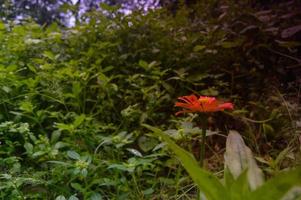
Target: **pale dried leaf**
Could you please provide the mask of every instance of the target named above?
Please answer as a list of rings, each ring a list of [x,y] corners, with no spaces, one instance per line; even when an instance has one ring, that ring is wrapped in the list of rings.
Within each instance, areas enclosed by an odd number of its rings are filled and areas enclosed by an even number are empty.
[[[263,176],[262,172],[259,167],[258,167],[250,149],[246,146],[243,140],[243,139],[237,131],[230,131],[229,135],[228,135],[226,144],[225,163],[225,167],[227,167],[234,178],[237,178],[243,171],[248,170],[248,178],[249,184],[251,189],[254,190],[258,187],[263,184]]]

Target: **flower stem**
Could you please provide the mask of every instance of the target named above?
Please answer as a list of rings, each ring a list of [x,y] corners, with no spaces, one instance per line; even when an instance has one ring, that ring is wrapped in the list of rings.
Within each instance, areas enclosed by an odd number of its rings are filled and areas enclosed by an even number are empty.
[[[201,141],[202,139],[201,143],[200,156],[200,165],[203,169],[204,164],[205,154],[206,137],[206,135],[207,123],[205,122],[204,121],[202,128],[202,136]],[[197,193],[197,200],[201,200],[201,192],[198,188]]]
[[[206,124],[205,122],[202,128],[202,134],[200,154],[200,166],[203,167],[204,165],[205,153],[206,137]]]

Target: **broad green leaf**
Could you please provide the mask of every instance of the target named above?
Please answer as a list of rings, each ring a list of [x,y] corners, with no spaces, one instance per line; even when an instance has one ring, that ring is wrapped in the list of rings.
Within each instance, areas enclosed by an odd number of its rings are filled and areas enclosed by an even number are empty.
[[[128,148],[126,149],[134,155],[139,157],[143,157],[143,155],[137,150],[132,148]]]
[[[282,200],[301,200],[301,189],[300,185],[299,187],[294,186],[296,187],[291,188],[285,195],[285,196],[280,199]]]
[[[122,164],[112,164],[108,166],[108,169],[117,169],[123,171],[133,171],[135,167],[135,166],[128,167]]]
[[[67,151],[68,158],[69,157],[73,159],[78,160],[80,159],[80,155],[78,153],[74,151]]]
[[[102,200],[102,196],[98,193],[94,192],[93,193],[90,197],[91,200]]]
[[[30,143],[26,142],[24,145],[24,147],[26,151],[27,154],[32,154],[33,152],[33,145]]]
[[[56,130],[52,132],[50,142],[51,140],[51,143],[57,142],[59,139],[61,135],[61,131],[57,130]]]
[[[240,174],[240,176],[235,179],[229,187],[228,190],[230,197],[231,200],[243,200],[247,198],[250,194],[250,188],[248,182],[248,174],[246,169],[244,172]]]
[[[167,144],[169,148],[173,150],[173,151],[179,159],[193,180],[198,186],[202,193],[204,193],[206,197],[209,200],[215,200],[228,199],[227,194],[225,188],[221,183],[214,175],[207,171],[201,168],[198,163],[192,155],[188,152],[180,147],[171,140],[164,132],[157,128],[144,124],[143,125],[143,126],[152,131],[157,136],[162,138]]]
[[[153,188],[149,188],[141,192],[145,195],[150,195],[154,193],[154,189]]]
[[[56,123],[56,127],[60,130],[65,130],[71,132],[75,129],[74,128],[73,124],[68,124],[60,123]]]
[[[81,170],[81,174],[84,178],[85,177],[88,175],[88,170],[85,168]]]
[[[232,185],[235,181],[234,177],[233,176],[227,167],[225,167],[224,170],[224,184],[227,190],[230,191]]]
[[[34,158],[36,158],[46,154],[46,152],[42,151],[38,151],[32,154],[33,159]]]
[[[6,86],[2,86],[2,90],[6,92],[6,93],[10,93],[12,90],[10,87]]]
[[[55,54],[54,56],[53,52],[49,51],[46,51],[43,53],[43,57],[44,56],[49,59],[52,60],[56,59],[55,58]]]
[[[30,113],[33,112],[34,107],[31,102],[27,101],[22,101],[20,104],[19,108],[21,109],[19,110],[23,110],[22,111]]]
[[[60,141],[56,143],[55,142],[54,149],[56,149],[57,150],[64,147],[68,146],[68,144]]]
[[[68,200],[80,200],[75,196],[77,195],[74,195],[70,196]]]
[[[285,172],[283,172],[267,181],[266,183],[257,189],[251,194],[249,199],[252,200],[254,199],[259,200],[273,200],[280,199],[285,196],[287,192],[294,187],[299,186],[301,186],[301,167],[296,168],[296,169]]]
[[[62,195],[61,195],[55,198],[57,199],[54,200],[66,200],[66,198]]]

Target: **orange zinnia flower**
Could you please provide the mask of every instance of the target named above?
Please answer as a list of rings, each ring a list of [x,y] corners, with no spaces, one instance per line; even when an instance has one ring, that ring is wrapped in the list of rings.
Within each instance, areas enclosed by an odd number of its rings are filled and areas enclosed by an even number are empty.
[[[219,101],[214,97],[200,96],[198,99],[196,95],[192,95],[188,96],[184,96],[177,98],[183,102],[176,102],[175,105],[176,107],[180,107],[184,108],[184,110],[177,112],[176,115],[178,115],[182,113],[197,112],[213,112],[222,111],[226,109],[233,110],[233,104],[231,103],[224,103]]]

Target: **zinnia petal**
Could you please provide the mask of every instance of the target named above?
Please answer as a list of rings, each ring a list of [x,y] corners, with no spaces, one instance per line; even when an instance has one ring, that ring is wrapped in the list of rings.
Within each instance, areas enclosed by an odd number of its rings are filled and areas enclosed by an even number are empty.
[[[226,109],[233,110],[234,109],[234,105],[231,103],[222,103],[224,104],[220,104],[219,107],[221,109],[225,110]]]
[[[233,104],[229,102],[224,103],[217,100],[215,97],[201,96],[198,99],[196,95],[191,95],[187,96],[184,96],[177,98],[181,101],[175,103],[175,106],[184,108],[184,110],[177,112],[176,115],[178,115],[182,113],[195,112],[213,112],[222,111],[227,109],[229,110],[233,110]]]
[[[187,103],[192,103],[196,101],[197,101],[198,98],[196,97],[198,96],[192,95],[188,96],[179,97],[178,99],[183,101]]]

